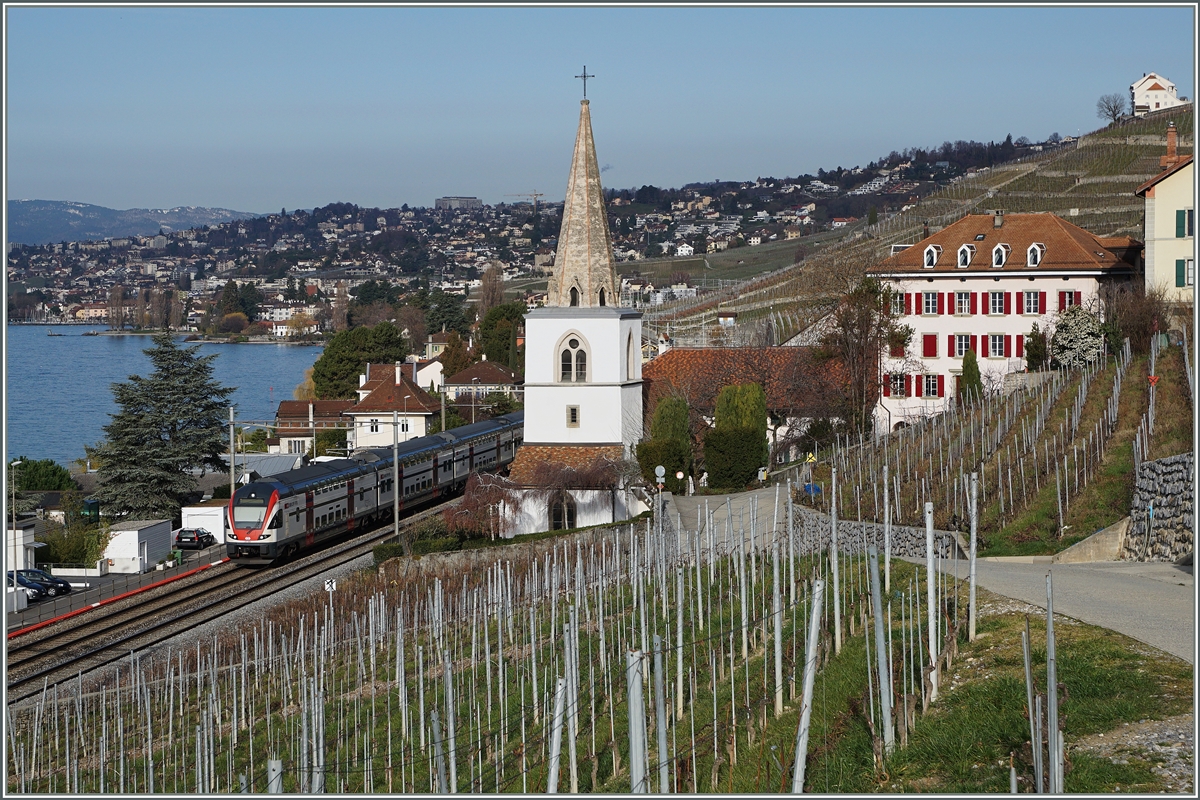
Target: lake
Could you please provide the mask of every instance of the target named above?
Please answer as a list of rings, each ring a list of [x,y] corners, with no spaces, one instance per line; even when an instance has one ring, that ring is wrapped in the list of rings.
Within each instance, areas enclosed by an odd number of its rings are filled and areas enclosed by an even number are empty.
[[[110,384],[126,380],[132,373],[147,377],[153,368],[143,351],[152,345],[149,335],[116,335],[82,336],[85,331],[107,331],[105,326],[66,325],[60,326],[8,325],[5,338],[6,460],[23,456],[32,459],[50,458],[65,466],[84,456],[83,447],[103,440],[103,429],[116,409]],[[293,391],[323,351],[320,345],[199,343],[199,355],[218,355],[213,364],[213,376],[220,385],[237,387],[231,396],[237,421],[273,421],[280,401],[293,399]],[[63,335],[49,337],[48,329]]]

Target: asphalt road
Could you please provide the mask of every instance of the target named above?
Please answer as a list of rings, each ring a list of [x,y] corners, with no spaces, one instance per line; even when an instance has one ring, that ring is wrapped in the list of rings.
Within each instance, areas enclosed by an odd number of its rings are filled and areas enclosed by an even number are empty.
[[[1052,571],[1055,613],[1121,633],[1195,664],[1195,588],[1192,567],[1158,563],[1106,562],[1072,564],[1023,563],[980,560],[977,564],[977,583],[988,591],[1046,608],[1046,574]],[[960,577],[965,571],[960,562]]]

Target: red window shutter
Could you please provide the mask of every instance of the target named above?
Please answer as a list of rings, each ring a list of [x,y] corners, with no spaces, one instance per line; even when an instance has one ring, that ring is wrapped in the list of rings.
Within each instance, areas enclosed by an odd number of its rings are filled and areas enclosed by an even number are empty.
[[[1058,308],[1061,312],[1066,306],[1066,292],[1060,291],[1058,294]]]
[[[1011,301],[1011,297],[1010,293],[1006,292],[1003,295],[1003,309],[1005,314],[1012,314]]]
[[[934,334],[925,334],[923,337],[923,357],[931,358],[937,356],[936,335]]]
[[[1038,314],[1045,314],[1047,311],[1046,292],[1039,292],[1039,309]]]
[[[947,336],[947,357],[955,357],[957,354],[955,344],[955,335],[952,334]]]
[[[973,335],[970,338],[970,349],[975,352],[978,357],[979,351],[977,348],[977,336]]]
[[[1074,303],[1076,306],[1081,305],[1081,291],[1076,291],[1074,294]]]
[[[945,376],[939,374],[937,377],[938,397],[944,397],[945,391]]]
[[[914,391],[912,396],[918,397],[922,397],[923,381],[923,377],[920,373],[913,376]]]
[[[904,305],[905,315],[912,315],[913,311],[912,309],[913,295],[912,293],[904,293]]]
[[[882,386],[882,395],[885,397],[890,397],[891,380],[890,375],[885,375]]]
[[[976,293],[970,293],[969,297],[969,301],[970,305],[969,310],[970,314],[974,315],[978,313],[977,298]]]
[[[1024,335],[1016,335],[1016,356],[1019,358],[1024,358],[1023,353]]]
[[[988,292],[979,292],[979,300],[981,309],[980,314],[986,314],[990,313],[990,304]]]
[[[944,295],[940,292],[936,294],[937,310],[937,315],[945,315],[944,299]]]
[[[1004,357],[1011,357],[1011,351],[1012,339],[1011,335],[1004,335]]]
[[[912,389],[912,375],[905,375],[905,396],[913,396]]]

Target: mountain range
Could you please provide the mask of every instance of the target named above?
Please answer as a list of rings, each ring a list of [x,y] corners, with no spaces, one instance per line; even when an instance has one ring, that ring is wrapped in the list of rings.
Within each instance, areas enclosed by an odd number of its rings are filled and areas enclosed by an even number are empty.
[[[153,235],[161,231],[168,232],[262,216],[258,214],[219,208],[181,207],[166,209],[136,209],[118,210],[79,202],[38,200],[8,200],[7,205],[8,242],[35,245],[66,241],[98,240],[108,237],[117,238],[136,235]]]

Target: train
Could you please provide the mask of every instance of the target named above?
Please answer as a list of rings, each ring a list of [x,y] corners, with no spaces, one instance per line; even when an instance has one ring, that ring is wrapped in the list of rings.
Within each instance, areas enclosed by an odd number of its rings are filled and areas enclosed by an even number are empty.
[[[395,451],[399,469],[393,469],[393,447],[355,449],[348,457],[314,461],[295,469],[255,480],[236,489],[227,508],[231,523],[226,539],[226,555],[240,565],[263,565],[312,547],[327,539],[392,518],[397,482],[399,486],[399,510],[460,490],[473,472],[500,470],[511,462],[523,439],[523,410],[400,443]]]

